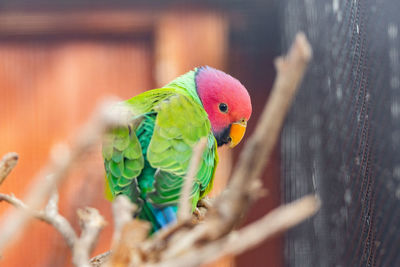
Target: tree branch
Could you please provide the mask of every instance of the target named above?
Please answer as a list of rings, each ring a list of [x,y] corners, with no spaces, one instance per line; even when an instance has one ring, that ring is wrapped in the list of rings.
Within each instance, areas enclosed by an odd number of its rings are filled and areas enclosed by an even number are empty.
[[[58,212],[58,194],[54,192],[48,204],[45,209],[41,211],[35,210],[27,206],[24,202],[12,195],[0,194],[0,201],[5,201],[17,208],[23,211],[27,214],[37,219],[47,223],[55,228],[62,235],[68,246],[72,249],[77,238],[75,232],[70,224],[65,217],[61,216]]]
[[[261,182],[259,178],[265,166],[268,161],[279,136],[280,131],[287,113],[296,93],[311,57],[311,48],[304,34],[300,33],[296,35],[294,42],[287,55],[276,59],[275,64],[277,71],[277,76],[274,83],[270,97],[257,124],[258,125],[253,134],[248,140],[239,158],[238,163],[233,171],[233,175],[229,184],[227,192],[231,192],[222,195],[220,199],[216,202],[216,209],[219,215],[225,217],[225,223],[214,229],[214,235],[218,235],[231,229],[244,211],[248,210],[249,206],[254,202],[257,192],[261,187]],[[230,225],[226,224],[230,221]]]
[[[192,210],[190,198],[190,194],[192,190],[194,181],[197,174],[199,165],[201,161],[203,153],[206,147],[207,142],[207,138],[204,137],[197,143],[193,150],[193,154],[190,162],[188,171],[184,179],[184,183],[178,207],[178,221],[186,221],[192,218]]]
[[[76,266],[83,267],[90,267],[90,259],[89,257],[97,241],[99,234],[102,229],[106,224],[103,218],[97,210],[93,208],[88,207],[78,210],[78,217],[79,217],[82,230],[80,237],[75,243],[72,250],[73,258],[73,262]]]
[[[14,152],[10,152],[3,156],[3,157],[0,161],[0,185],[2,184],[5,179],[16,165],[18,161],[18,154]]]
[[[113,239],[112,243],[114,244],[118,243],[121,237],[121,234],[124,226],[133,219],[133,215],[137,208],[137,206],[133,203],[130,200],[127,196],[123,195],[118,195],[113,202],[112,207],[113,211],[114,225],[114,230]]]
[[[112,251],[107,251],[94,257],[90,260],[90,263],[92,267],[99,267],[103,265],[104,264],[106,264],[109,259],[110,256]]]

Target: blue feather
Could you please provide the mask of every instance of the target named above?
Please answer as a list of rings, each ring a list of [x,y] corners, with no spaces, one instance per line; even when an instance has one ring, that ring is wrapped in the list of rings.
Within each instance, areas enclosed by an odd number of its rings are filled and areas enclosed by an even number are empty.
[[[169,207],[158,208],[154,208],[153,212],[158,224],[161,227],[159,228],[163,228],[172,223],[174,223],[177,221],[176,210],[177,212],[177,207],[175,206],[167,206]]]

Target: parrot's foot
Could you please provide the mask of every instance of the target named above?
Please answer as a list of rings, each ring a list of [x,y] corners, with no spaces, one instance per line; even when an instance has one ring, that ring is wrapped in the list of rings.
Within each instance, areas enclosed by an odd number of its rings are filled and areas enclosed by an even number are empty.
[[[213,203],[212,204],[213,200],[214,199],[210,199],[209,197],[206,197],[202,198],[202,199],[198,201],[197,206],[198,207],[202,207],[208,210],[212,207]]]
[[[196,223],[197,222],[202,221],[204,219],[207,212],[207,208],[203,207],[196,207],[194,211],[193,212],[194,218]]]

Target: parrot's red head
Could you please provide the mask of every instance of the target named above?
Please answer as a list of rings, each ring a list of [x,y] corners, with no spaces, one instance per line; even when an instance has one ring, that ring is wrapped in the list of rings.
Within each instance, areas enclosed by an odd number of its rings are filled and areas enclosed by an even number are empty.
[[[213,133],[217,140],[218,146],[229,143],[232,148],[240,142],[244,135],[247,123],[251,115],[252,109],[250,97],[246,89],[238,80],[227,74],[219,70],[207,66],[198,68],[196,74],[196,86],[198,94],[211,123]]]

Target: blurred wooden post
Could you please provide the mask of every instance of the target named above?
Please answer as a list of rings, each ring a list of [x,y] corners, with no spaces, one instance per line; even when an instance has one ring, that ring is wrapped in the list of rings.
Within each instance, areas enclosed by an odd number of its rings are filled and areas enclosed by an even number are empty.
[[[158,86],[162,86],[169,82],[179,75],[183,74],[197,66],[208,65],[222,70],[225,68],[228,45],[228,24],[226,19],[221,14],[205,10],[196,12],[178,11],[164,13],[159,20],[156,27],[155,54],[155,66],[156,82]],[[225,148],[219,150],[220,161],[217,170],[213,191],[211,194],[217,194],[224,188],[226,184],[231,171],[232,159],[231,151]],[[227,258],[210,265],[219,267],[228,266],[233,266],[234,263],[233,258]]]

